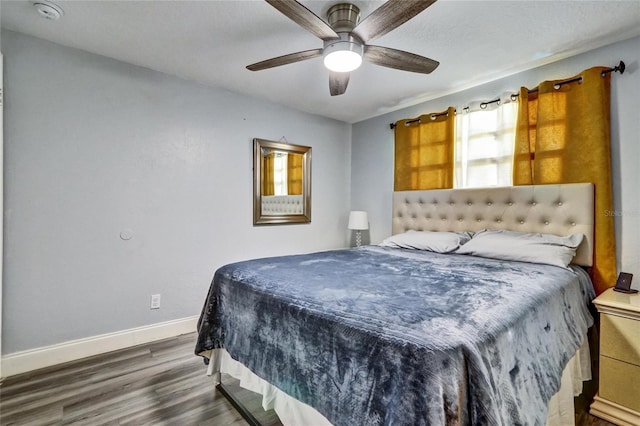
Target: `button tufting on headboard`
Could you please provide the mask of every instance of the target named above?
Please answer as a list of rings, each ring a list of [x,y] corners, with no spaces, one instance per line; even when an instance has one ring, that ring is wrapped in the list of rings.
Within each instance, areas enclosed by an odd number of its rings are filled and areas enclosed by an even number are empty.
[[[393,193],[394,200],[392,230],[394,234],[411,229],[430,229],[442,231],[477,231],[485,228],[508,229],[523,232],[539,232],[566,235],[573,233],[582,233],[586,237],[573,261],[584,266],[592,266],[594,208],[593,201],[593,184],[578,184],[548,185],[468,189],[454,189],[419,191],[403,191]]]
[[[262,196],[262,210],[263,214],[271,215],[286,214],[303,214],[303,208],[302,195],[288,195],[284,196]]]

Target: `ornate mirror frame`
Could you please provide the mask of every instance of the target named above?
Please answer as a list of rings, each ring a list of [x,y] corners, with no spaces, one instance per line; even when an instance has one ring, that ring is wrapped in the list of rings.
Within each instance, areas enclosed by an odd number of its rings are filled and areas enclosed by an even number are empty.
[[[254,199],[253,203],[254,207],[254,225],[294,224],[299,223],[311,223],[311,147],[278,142],[255,138],[253,141],[254,147]],[[302,189],[301,200],[302,204],[301,208],[297,207],[295,213],[289,213],[277,210],[269,211],[263,207],[267,205],[269,201],[264,194],[264,183],[262,178],[265,171],[264,162],[264,153],[273,151],[289,154],[297,154],[302,155]]]

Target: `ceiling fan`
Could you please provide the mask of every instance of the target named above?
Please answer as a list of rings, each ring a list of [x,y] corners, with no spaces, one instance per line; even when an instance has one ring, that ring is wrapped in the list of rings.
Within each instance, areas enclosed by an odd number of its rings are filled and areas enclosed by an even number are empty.
[[[302,51],[261,61],[247,66],[250,71],[258,71],[323,56],[325,66],[330,70],[329,81],[330,95],[335,96],[345,93],[351,72],[360,65],[363,59],[377,65],[402,70],[427,74],[437,68],[439,62],[425,57],[404,51],[368,44],[369,42],[386,34],[414,17],[437,0],[389,0],[360,22],[360,9],[351,3],[340,3],[333,6],[327,12],[328,24],[296,0],[264,0],[283,14],[324,41],[323,48]]]

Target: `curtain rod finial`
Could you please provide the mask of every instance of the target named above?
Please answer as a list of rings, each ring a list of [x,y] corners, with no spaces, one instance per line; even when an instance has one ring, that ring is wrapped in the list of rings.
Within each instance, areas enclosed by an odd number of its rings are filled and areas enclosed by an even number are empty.
[[[601,74],[603,78],[606,74],[614,72],[619,72],[621,75],[625,73],[624,72],[626,68],[626,64],[621,60],[618,65],[615,66],[606,70],[602,71],[603,72]]]

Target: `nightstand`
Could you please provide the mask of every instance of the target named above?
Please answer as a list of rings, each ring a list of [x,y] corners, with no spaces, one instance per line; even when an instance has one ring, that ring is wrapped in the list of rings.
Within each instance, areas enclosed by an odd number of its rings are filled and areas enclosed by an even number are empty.
[[[590,413],[618,425],[629,426],[640,426],[640,293],[632,294],[627,294],[616,292],[611,288],[604,292],[593,301],[600,313],[600,345],[599,390],[590,409]]]

